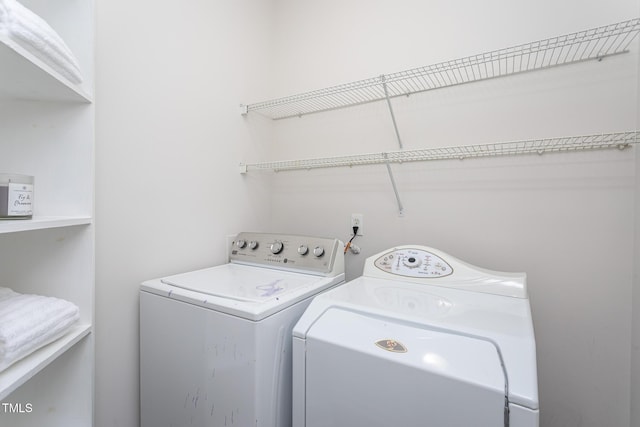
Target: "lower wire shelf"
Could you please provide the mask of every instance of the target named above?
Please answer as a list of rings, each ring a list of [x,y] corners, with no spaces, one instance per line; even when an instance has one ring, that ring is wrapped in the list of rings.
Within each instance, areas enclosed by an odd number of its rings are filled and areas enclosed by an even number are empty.
[[[605,149],[624,149],[640,142],[640,131],[624,132],[538,139],[482,144],[394,151],[354,155],[254,163],[240,163],[241,174],[253,171],[271,171],[275,172],[338,167],[349,167],[365,165],[399,163],[501,156],[509,156],[529,154],[537,154]]]

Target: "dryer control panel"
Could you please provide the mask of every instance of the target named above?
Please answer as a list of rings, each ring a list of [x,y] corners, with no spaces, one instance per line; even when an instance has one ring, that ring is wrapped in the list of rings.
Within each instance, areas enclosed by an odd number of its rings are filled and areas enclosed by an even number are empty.
[[[339,239],[310,236],[245,232],[238,234],[232,243],[230,250],[230,262],[255,265],[297,272],[331,276],[344,273],[344,260],[341,249],[344,245]]]
[[[418,245],[404,245],[389,249],[367,258],[364,268],[363,276],[427,285],[433,285],[469,291],[523,298],[527,298],[526,273],[513,273],[490,270],[472,265],[434,248]]]
[[[444,260],[440,257],[423,249],[413,248],[394,250],[384,254],[374,261],[374,265],[381,270],[392,274],[409,277],[443,277],[451,275],[453,271],[452,267]]]

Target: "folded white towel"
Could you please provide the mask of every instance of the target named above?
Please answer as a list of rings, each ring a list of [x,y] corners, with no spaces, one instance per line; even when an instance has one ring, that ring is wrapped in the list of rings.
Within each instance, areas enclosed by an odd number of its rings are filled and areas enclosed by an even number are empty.
[[[51,28],[47,22],[15,0],[0,0],[0,23],[4,22],[0,27],[4,26],[4,33],[23,47],[28,50],[70,81],[77,84],[82,83],[82,76],[76,58],[61,37]]]
[[[7,288],[0,288],[0,371],[45,345],[50,343],[64,335],[79,318],[79,308],[71,303],[61,299],[36,295],[19,294]]]
[[[4,34],[6,35],[8,31],[10,15],[8,8],[5,3],[5,0],[0,0],[0,34]]]
[[[18,21],[24,26],[29,28],[32,32],[44,39],[50,40],[51,48],[53,49],[67,61],[75,64],[76,60],[73,54],[64,41],[50,26],[45,20],[31,11],[15,0],[1,0],[14,5],[10,8],[14,17],[14,22]]]

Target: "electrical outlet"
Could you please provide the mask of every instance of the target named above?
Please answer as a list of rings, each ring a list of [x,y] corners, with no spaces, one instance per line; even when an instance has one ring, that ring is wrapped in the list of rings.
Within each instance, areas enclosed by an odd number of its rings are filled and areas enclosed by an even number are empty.
[[[351,218],[351,226],[354,227],[358,227],[357,235],[362,237],[363,233],[363,214],[352,213]]]

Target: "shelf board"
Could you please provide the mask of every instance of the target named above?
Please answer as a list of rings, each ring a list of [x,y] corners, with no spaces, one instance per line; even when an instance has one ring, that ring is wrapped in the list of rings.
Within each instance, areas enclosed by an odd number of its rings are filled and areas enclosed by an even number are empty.
[[[52,362],[61,355],[72,347],[86,336],[91,333],[91,325],[78,325],[73,328],[65,335],[59,339],[43,347],[21,360],[11,366],[4,371],[0,373],[0,401],[2,400]]]
[[[83,216],[77,217],[44,217],[34,217],[31,219],[18,219],[0,220],[0,234],[17,232],[44,229],[83,225],[87,225],[92,223],[92,218]]]
[[[242,106],[242,113],[256,112],[274,119],[282,119],[388,99],[451,86],[590,60],[623,53],[640,32],[640,17],[630,20],[556,37],[408,70],[277,99]]]
[[[568,152],[585,150],[608,149],[623,149],[640,142],[640,131],[626,132],[527,140],[495,143],[396,151],[355,155],[330,157],[245,164],[240,165],[242,173],[253,171],[286,171],[338,167],[349,167],[362,165],[383,164],[468,158],[521,155],[526,154],[541,154],[553,152]]]
[[[0,86],[0,98],[16,99],[64,101],[87,103],[93,102],[91,96],[79,85],[73,84],[42,61],[5,35],[0,34]]]

